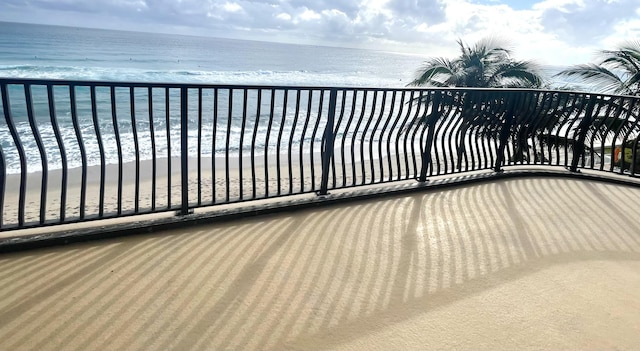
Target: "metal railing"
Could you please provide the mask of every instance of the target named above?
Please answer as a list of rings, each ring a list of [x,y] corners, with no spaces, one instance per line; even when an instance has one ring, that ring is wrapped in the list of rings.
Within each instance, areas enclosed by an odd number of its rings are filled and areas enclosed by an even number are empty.
[[[0,123],[0,230],[6,230],[167,211],[189,214],[193,208],[310,193],[326,194],[331,190],[413,179],[423,182],[432,176],[483,170],[501,171],[502,167],[514,165],[543,165],[568,167],[572,172],[584,168],[636,176],[640,162],[638,152],[640,100],[634,97],[555,91],[486,89],[390,89],[163,84],[15,79],[0,78],[2,116]]]

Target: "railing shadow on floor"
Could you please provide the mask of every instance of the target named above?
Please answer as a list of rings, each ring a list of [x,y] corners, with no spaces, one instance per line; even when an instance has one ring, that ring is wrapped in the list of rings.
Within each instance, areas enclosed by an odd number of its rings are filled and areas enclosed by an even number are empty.
[[[640,261],[640,223],[633,218],[640,190],[626,186],[550,177],[502,180],[442,190],[392,196],[374,201],[350,203],[209,225],[166,233],[109,240],[0,256],[0,312],[2,316],[0,348],[13,349],[106,349],[211,349],[297,349],[320,345],[325,348],[333,348],[547,269],[572,263],[609,261],[622,263]]]

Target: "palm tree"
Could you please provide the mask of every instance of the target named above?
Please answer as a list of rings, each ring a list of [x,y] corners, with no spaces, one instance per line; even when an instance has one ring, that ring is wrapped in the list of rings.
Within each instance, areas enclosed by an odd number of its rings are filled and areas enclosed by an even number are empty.
[[[473,47],[465,45],[460,38],[457,42],[460,48],[461,56],[451,59],[438,57],[428,59],[418,71],[415,78],[409,85],[414,86],[457,87],[508,88],[538,88],[542,86],[543,80],[537,65],[529,61],[518,61],[511,58],[511,51],[504,46],[500,41],[494,38],[486,38],[477,42]]]
[[[583,64],[573,66],[556,74],[556,76],[562,76],[571,78],[575,78],[591,86],[596,92],[624,95],[640,95],[640,41],[623,43],[617,50],[602,50],[598,52],[597,59],[597,63]]]
[[[593,91],[608,94],[640,96],[640,41],[625,42],[614,50],[598,50],[596,63],[582,64],[576,65],[559,72],[556,76],[576,79],[590,86]],[[631,100],[614,98],[611,103],[618,103],[617,109],[632,118],[615,115],[597,116],[591,128],[600,128],[611,132],[615,135],[623,135],[620,148],[627,151],[635,150],[638,146],[637,141],[638,126],[636,122],[640,114],[640,106],[631,103]],[[630,167],[629,163],[640,162],[640,157],[634,157],[637,162],[630,162],[628,158],[624,161],[616,160],[616,165],[625,169]],[[604,140],[604,136],[595,135]]]
[[[408,85],[413,86],[449,87],[506,88],[539,88],[543,86],[543,78],[537,65],[530,61],[522,61],[514,60],[511,56],[511,51],[505,47],[504,43],[494,38],[485,38],[470,46],[466,45],[461,39],[457,41],[460,48],[460,56],[453,59],[441,58],[429,58],[417,72],[415,79]],[[507,111],[508,102],[505,94],[479,94],[472,92],[459,95],[455,94],[450,96],[460,100],[448,102],[456,107],[463,121],[459,131],[458,159],[457,168],[461,168],[462,158],[465,153],[465,144],[463,140],[469,130],[475,130],[476,134],[484,138],[499,138],[506,120],[513,120]],[[509,135],[512,141],[516,141],[516,157],[524,157],[523,150],[529,147],[525,140],[518,138],[524,129],[522,125],[513,124],[509,123]],[[420,121],[432,130],[437,120],[431,117],[430,122]],[[523,111],[522,115],[529,119],[533,117],[529,111]],[[522,118],[518,118],[518,122],[524,125],[528,123]],[[517,114],[518,110],[511,113]]]

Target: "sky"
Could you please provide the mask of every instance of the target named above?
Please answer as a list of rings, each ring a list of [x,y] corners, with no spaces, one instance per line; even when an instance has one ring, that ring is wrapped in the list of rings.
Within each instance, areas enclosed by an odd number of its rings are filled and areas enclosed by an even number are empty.
[[[558,66],[592,62],[597,50],[612,49],[627,41],[640,41],[640,0],[291,0],[1,0],[0,5],[0,21],[19,22],[206,36],[317,45],[363,48],[423,55],[427,57],[453,57],[458,53],[457,40],[470,44],[484,37],[497,37],[506,40],[516,59],[535,60],[541,64]]]

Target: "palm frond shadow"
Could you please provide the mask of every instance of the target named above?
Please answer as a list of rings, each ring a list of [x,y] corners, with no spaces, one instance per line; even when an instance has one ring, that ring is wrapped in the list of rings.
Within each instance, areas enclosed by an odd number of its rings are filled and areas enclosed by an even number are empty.
[[[457,169],[461,169],[463,160],[468,152],[464,140],[486,140],[505,145],[510,157],[507,162],[512,164],[525,162],[544,163],[549,161],[546,155],[560,149],[585,161],[587,154],[593,153],[601,159],[605,153],[613,153],[613,149],[618,145],[635,150],[636,146],[630,145],[630,141],[637,145],[637,140],[640,133],[639,113],[640,109],[634,98],[596,95],[569,92],[527,90],[502,90],[442,89],[431,90],[407,103],[423,105],[424,113],[410,123],[408,127],[420,126],[430,129],[436,129],[446,121],[457,120],[457,130],[453,132],[457,150]]]

